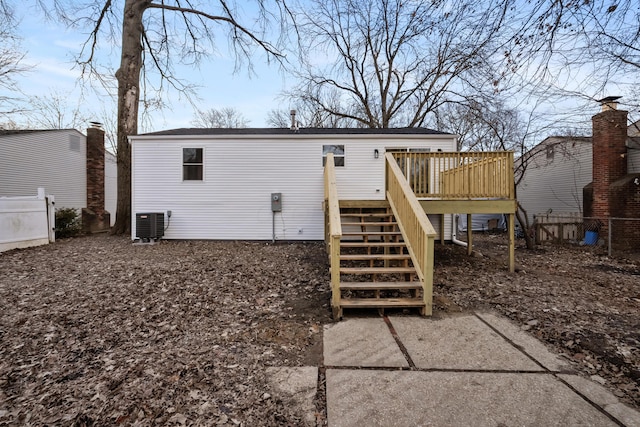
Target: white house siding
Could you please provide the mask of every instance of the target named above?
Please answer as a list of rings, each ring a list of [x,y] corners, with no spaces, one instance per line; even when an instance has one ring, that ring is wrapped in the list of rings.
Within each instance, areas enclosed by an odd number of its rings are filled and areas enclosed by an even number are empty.
[[[23,196],[37,193],[39,187],[45,188],[46,193],[55,196],[56,208],[81,208],[86,206],[86,137],[76,130],[49,130],[45,131],[23,132],[14,134],[0,135],[0,196]]]
[[[527,212],[531,221],[534,215],[547,212],[551,209],[552,214],[575,212],[583,212],[583,187],[592,181],[592,145],[589,139],[582,138],[576,139],[570,139],[548,138],[535,148],[537,154],[532,157],[527,165],[524,177],[517,186],[517,199]],[[547,152],[546,145],[554,145],[552,158],[547,158]]]
[[[115,222],[117,202],[117,161],[115,156],[109,152],[105,152],[105,210],[110,213],[110,225],[113,226]]]
[[[272,217],[270,197],[273,192],[282,192],[282,212],[275,213],[275,237],[279,240],[320,240],[324,238],[322,145],[345,145],[345,167],[337,167],[336,172],[340,198],[354,200],[384,199],[384,151],[386,147],[427,147],[434,150],[452,151],[455,146],[454,135],[402,135],[404,137],[363,135],[290,135],[199,136],[153,135],[132,137],[132,237],[136,238],[135,213],[173,211],[164,236],[169,239],[225,239],[270,240],[272,236]],[[182,181],[182,148],[200,148],[204,149],[204,181]],[[374,158],[374,149],[379,149],[379,159]]]

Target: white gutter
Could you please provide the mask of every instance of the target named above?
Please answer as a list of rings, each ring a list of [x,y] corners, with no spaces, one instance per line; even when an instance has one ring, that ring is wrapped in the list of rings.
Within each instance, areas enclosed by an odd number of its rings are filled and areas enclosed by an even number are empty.
[[[459,218],[459,214],[452,214],[452,233],[451,237],[452,243],[465,247],[469,246],[468,245],[467,242],[461,241],[456,238],[457,236],[457,228]],[[468,228],[469,224],[467,224]]]

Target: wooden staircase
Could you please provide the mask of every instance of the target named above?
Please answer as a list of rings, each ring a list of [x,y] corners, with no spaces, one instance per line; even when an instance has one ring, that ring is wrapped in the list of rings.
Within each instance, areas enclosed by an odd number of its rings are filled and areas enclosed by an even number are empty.
[[[340,285],[339,308],[334,307],[334,317],[341,318],[343,309],[374,308],[383,313],[385,308],[418,308],[421,314],[425,315],[425,304],[422,294],[423,288],[412,262],[403,237],[388,202],[382,201],[374,206],[370,203],[363,203],[363,206],[340,207],[340,214],[342,229],[342,237],[340,241]]]

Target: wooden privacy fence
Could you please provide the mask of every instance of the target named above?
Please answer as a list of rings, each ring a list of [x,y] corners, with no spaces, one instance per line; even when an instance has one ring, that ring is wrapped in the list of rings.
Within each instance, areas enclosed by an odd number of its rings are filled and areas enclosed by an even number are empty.
[[[393,152],[392,154],[417,198],[469,199],[489,198],[514,199],[514,161],[513,152]]]
[[[422,282],[425,307],[425,315],[432,315],[432,307],[434,248],[434,240],[437,234],[412,190],[392,153],[385,154],[386,164],[387,199],[396,218],[418,276]]]
[[[583,220],[582,214],[578,212],[566,213],[552,215],[547,213],[534,215],[535,240],[538,245],[544,242],[556,242],[579,241],[584,238],[586,230],[593,226],[590,221]]]
[[[325,240],[330,259],[331,273],[332,303],[334,310],[340,306],[340,241],[342,237],[342,229],[337,185],[335,171],[334,157],[332,153],[328,153],[324,170],[325,235]]]

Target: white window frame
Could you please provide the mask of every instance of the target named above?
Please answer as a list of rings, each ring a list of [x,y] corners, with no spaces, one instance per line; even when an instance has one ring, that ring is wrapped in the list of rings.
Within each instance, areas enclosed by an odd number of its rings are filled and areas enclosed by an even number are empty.
[[[324,168],[326,161],[326,156],[329,152],[334,154],[334,161],[335,167],[345,167],[346,163],[346,149],[345,144],[322,144],[322,165]],[[326,150],[325,146],[326,147],[342,147],[342,154],[336,154],[333,149]]]
[[[181,170],[182,174],[182,182],[204,182],[205,178],[204,162],[205,158],[205,151],[204,147],[190,146],[183,146],[181,150],[182,160],[182,166]],[[185,150],[189,150],[187,149],[201,150],[201,163],[191,162],[185,162]],[[185,175],[185,166],[200,166],[201,170],[201,179],[187,179]]]

